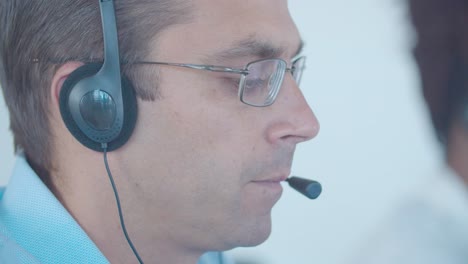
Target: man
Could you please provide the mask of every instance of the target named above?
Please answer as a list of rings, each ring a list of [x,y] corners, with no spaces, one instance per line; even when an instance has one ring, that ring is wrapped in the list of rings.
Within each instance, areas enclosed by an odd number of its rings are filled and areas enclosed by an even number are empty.
[[[3,0],[0,4],[2,26],[0,47],[2,88],[10,113],[11,126],[18,155],[18,163],[0,202],[1,259],[13,262],[29,261],[68,263],[195,263],[204,252],[222,251],[241,246],[254,246],[266,241],[271,229],[271,209],[280,197],[282,190],[280,182],[289,176],[295,145],[315,137],[319,128],[317,121],[298,87],[303,59],[296,60],[302,48],[300,36],[289,14],[286,0],[228,1],[224,0],[171,1],[167,0],[147,1],[138,0],[116,1],[115,5],[122,76],[127,76],[136,94],[136,124],[127,141],[106,155],[86,145],[69,125],[60,94],[75,76],[76,69],[91,62],[105,62],[103,51],[103,32],[100,21],[100,2],[92,0],[56,1]],[[99,128],[101,116],[87,112],[92,108],[83,107],[79,113],[93,117],[86,122]],[[206,263],[223,263],[222,256],[212,252],[200,260]],[[121,207],[116,204],[109,178],[114,180]],[[102,143],[102,150],[107,153],[107,143]],[[88,103],[83,96],[79,104]]]
[[[445,163],[442,170],[438,171],[433,176],[428,175],[427,184],[420,187],[412,198],[401,207],[390,221],[365,248],[366,256],[356,263],[394,263],[429,264],[433,263],[456,264],[468,263],[468,96],[468,34],[466,30],[468,22],[468,2],[464,0],[409,0],[411,18],[417,32],[417,42],[414,52],[421,76],[424,98],[428,106],[435,131],[445,152]]]

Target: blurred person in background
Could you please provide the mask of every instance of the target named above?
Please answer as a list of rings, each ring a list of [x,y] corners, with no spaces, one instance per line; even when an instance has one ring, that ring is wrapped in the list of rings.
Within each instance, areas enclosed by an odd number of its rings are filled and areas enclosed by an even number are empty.
[[[356,263],[366,264],[371,263],[383,264],[390,263],[433,264],[468,264],[468,96],[468,0],[408,0],[411,19],[416,31],[417,41],[414,51],[414,56],[417,63],[422,85],[422,92],[429,111],[434,129],[445,155],[445,161],[440,171],[436,171],[433,175],[427,175],[427,182],[419,187],[411,198],[405,201],[379,231],[363,246]]]

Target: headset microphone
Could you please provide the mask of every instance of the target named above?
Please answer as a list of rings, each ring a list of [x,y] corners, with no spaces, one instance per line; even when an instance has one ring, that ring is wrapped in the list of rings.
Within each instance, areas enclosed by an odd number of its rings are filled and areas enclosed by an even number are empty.
[[[301,193],[310,199],[314,199],[318,198],[321,193],[322,189],[322,187],[320,183],[316,181],[297,177],[293,176],[285,180],[291,187],[297,191]]]

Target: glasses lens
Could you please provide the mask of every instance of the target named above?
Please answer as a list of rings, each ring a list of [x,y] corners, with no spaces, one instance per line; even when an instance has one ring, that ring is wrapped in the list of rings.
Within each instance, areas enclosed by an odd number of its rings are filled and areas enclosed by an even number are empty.
[[[301,85],[300,84],[302,77],[303,72],[306,66],[305,61],[306,63],[306,57],[301,57],[294,61],[292,68],[292,73],[297,85]]]
[[[249,73],[245,76],[242,89],[241,100],[245,103],[256,106],[266,106],[273,103],[278,93],[283,81],[287,65],[283,60],[275,59],[269,59],[251,63],[246,67]]]

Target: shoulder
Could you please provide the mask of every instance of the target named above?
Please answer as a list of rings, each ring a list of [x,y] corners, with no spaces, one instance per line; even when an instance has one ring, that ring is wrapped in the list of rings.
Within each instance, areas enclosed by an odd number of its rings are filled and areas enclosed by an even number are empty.
[[[21,247],[9,236],[8,231],[1,221],[0,218],[0,263],[23,264],[39,264],[40,262],[35,259],[31,254]]]
[[[12,230],[8,229],[4,221],[4,217],[2,200],[6,187],[0,187],[0,263],[23,264],[38,264],[39,262],[26,250],[16,243],[16,241],[12,237]]]

